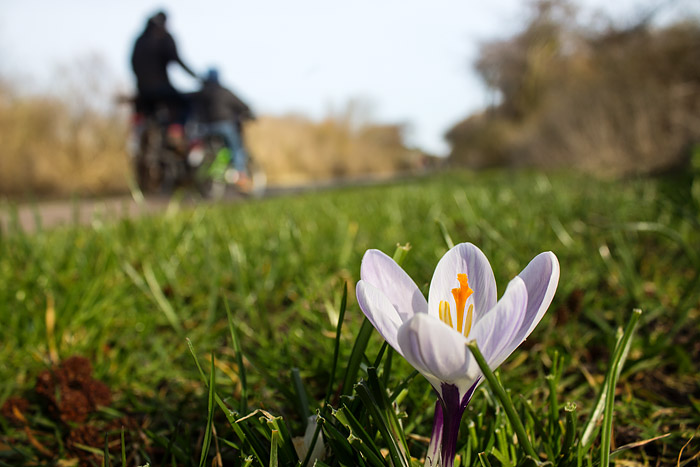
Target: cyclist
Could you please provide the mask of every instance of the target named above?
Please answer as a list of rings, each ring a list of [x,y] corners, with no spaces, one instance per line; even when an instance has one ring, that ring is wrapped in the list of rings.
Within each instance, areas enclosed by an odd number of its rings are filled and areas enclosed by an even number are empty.
[[[201,90],[193,95],[197,119],[202,136],[215,135],[222,137],[232,156],[231,164],[233,171],[228,171],[227,180],[234,183],[244,190],[250,188],[252,184],[248,170],[248,156],[242,141],[242,123],[254,117],[249,107],[231,91],[220,84],[218,69],[212,68],[208,72],[204,79]]]
[[[189,105],[187,100],[170,82],[167,71],[168,65],[173,62],[177,63],[194,78],[198,77],[181,59],[178,53],[175,41],[166,26],[167,17],[165,12],[161,11],[149,18],[143,32],[137,39],[134,45],[131,60],[132,68],[137,80],[138,97],[136,103],[137,111],[150,115],[154,114],[158,104],[163,103],[170,109],[172,122],[184,125],[189,111]]]

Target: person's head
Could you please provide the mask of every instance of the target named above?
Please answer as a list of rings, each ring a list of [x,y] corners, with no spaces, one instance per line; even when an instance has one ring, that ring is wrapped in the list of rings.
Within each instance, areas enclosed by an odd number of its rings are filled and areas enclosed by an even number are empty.
[[[165,29],[166,27],[167,16],[164,11],[160,11],[155,14],[149,18],[148,23],[148,27],[154,27],[160,29]]]
[[[205,77],[205,82],[209,83],[218,84],[219,84],[219,72],[217,68],[213,67],[209,69]]]

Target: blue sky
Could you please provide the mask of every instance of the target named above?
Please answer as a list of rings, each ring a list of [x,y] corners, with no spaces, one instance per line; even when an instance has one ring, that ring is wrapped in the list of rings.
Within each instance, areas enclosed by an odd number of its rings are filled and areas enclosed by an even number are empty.
[[[76,59],[98,54],[104,61],[115,91],[133,89],[133,80],[129,66],[130,49],[149,15],[161,8],[169,13],[169,28],[175,37],[183,60],[201,75],[211,66],[219,67],[222,80],[247,100],[258,114],[300,113],[316,119],[344,108],[349,99],[360,99],[373,121],[408,124],[408,141],[435,153],[447,154],[443,135],[454,123],[487,104],[487,93],[470,67],[481,41],[506,36],[523,24],[524,2],[505,0],[482,2],[451,0],[416,1],[412,0],[360,0],[341,2],[326,0],[199,1],[179,0],[160,2],[130,0],[118,1],[70,0],[3,0],[0,4],[0,73],[29,89],[48,89],[59,79],[58,65],[71,65]],[[602,0],[585,0],[587,8],[615,8],[614,14],[633,10],[632,6],[641,3],[628,0],[613,5]],[[195,89],[196,83],[173,65],[171,78],[183,90]]]

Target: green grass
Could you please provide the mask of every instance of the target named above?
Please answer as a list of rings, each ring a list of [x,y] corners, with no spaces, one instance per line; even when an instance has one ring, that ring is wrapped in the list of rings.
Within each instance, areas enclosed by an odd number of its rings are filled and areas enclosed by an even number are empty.
[[[372,329],[366,349],[352,350],[364,319],[353,296],[362,254],[371,247],[393,254],[397,243],[412,245],[402,264],[426,294],[430,277],[449,240],[475,242],[491,260],[501,295],[508,281],[540,251],[553,250],[561,263],[561,279],[552,307],[533,334],[497,373],[520,413],[541,457],[567,466],[558,456],[566,433],[575,433],[575,446],[601,387],[617,340],[616,329],[626,326],[635,307],[643,311],[615,392],[612,448],[670,433],[668,437],[615,454],[612,461],[626,460],[635,465],[665,465],[694,456],[700,445],[693,437],[700,424],[700,216],[688,180],[653,179],[606,182],[574,174],[495,172],[476,174],[458,172],[379,186],[342,189],[228,205],[195,207],[142,219],[95,223],[90,227],[63,227],[28,235],[13,225],[0,236],[0,404],[10,396],[26,396],[31,404],[24,414],[31,429],[0,416],[0,465],[27,465],[45,460],[32,438],[57,458],[75,458],[64,439],[76,426],[53,420],[32,393],[37,373],[50,367],[51,352],[62,358],[79,354],[92,360],[96,377],[114,390],[112,407],[91,415],[90,422],[101,428],[103,438],[91,460],[98,465],[106,433],[111,441],[111,463],[201,465],[221,454],[224,465],[268,464],[275,457],[281,466],[296,460],[289,438],[303,435],[307,419],[328,399],[347,425],[325,412],[324,436],[333,449],[328,465],[345,464],[360,452],[373,456],[367,441],[391,451],[392,442],[365,409],[351,388],[341,386],[349,362],[356,362],[368,396],[392,393],[410,453],[418,459],[424,455],[431,426],[434,397],[427,382],[399,357],[387,351],[378,358],[383,341]],[[477,392],[464,417],[457,454],[469,465],[481,458],[482,465],[514,464],[524,459],[509,421],[487,384]],[[342,444],[352,424],[347,413],[357,417],[371,439]],[[600,462],[599,435],[584,453],[583,466]],[[120,428],[106,428],[110,420],[129,418],[123,447]],[[55,302],[55,328],[46,329],[47,302]],[[215,393],[208,390],[212,354],[215,360]],[[217,428],[214,440],[204,435],[210,422]],[[188,339],[203,371],[203,378],[189,350]],[[349,290],[346,310],[341,305],[345,285]],[[258,409],[265,410],[241,422],[237,419]],[[337,343],[339,315],[345,314]],[[219,408],[224,404],[236,412],[230,415]]]

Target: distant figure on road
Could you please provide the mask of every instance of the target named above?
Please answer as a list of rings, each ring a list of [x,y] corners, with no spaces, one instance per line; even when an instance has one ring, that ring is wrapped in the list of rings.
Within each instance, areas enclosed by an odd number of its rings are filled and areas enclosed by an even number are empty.
[[[232,164],[235,172],[234,182],[245,189],[251,183],[248,171],[248,157],[242,141],[242,122],[255,118],[249,107],[231,91],[220,84],[218,70],[211,68],[204,79],[202,88],[199,92],[194,94],[194,101],[197,120],[200,124],[200,130],[203,136],[212,135],[218,135],[223,138],[232,155]]]
[[[188,111],[188,103],[181,93],[174,88],[169,79],[166,67],[172,62],[176,62],[187,72],[195,78],[197,78],[196,74],[183,62],[179,56],[174,39],[168,31],[166,25],[167,16],[162,11],[149,18],[145,29],[135,42],[131,59],[132,67],[137,80],[138,95],[136,105],[138,111],[151,115],[155,112],[158,104],[163,103],[167,105],[171,112],[171,117],[175,122],[184,124]]]

